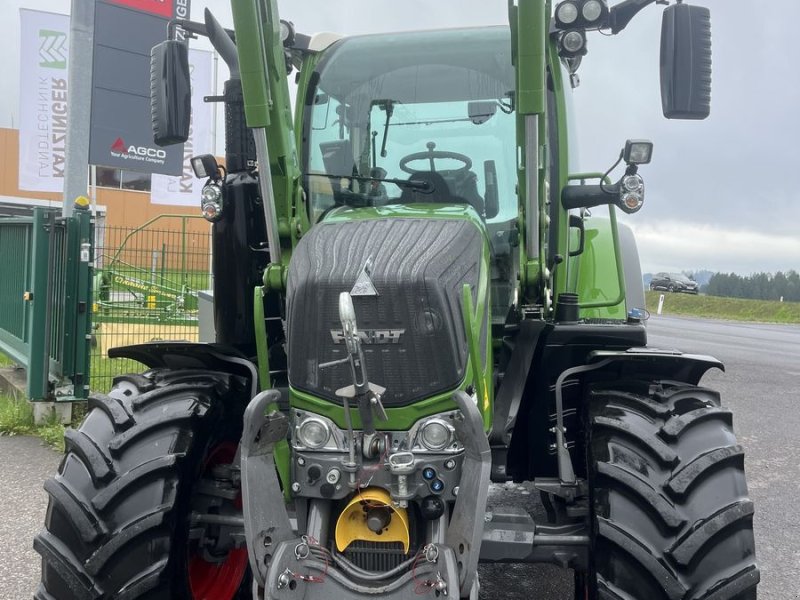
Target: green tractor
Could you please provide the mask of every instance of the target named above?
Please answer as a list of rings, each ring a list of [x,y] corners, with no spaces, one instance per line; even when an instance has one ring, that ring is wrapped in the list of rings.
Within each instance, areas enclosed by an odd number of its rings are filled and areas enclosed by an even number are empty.
[[[707,370],[723,366],[711,357],[648,349],[641,276],[633,235],[615,220],[616,209],[632,214],[642,207],[645,186],[639,168],[651,160],[652,143],[630,139],[620,153],[624,174],[574,172],[570,99],[589,35],[619,33],[651,0],[625,0],[611,7],[603,0],[511,0],[508,26],[346,37],[302,34],[278,18],[276,0],[233,0],[234,31],[224,30],[208,11],[204,23],[176,22],[186,34],[208,36],[232,71],[224,90],[227,154],[224,168],[211,156],[194,157],[195,173],[208,179],[199,204],[212,225],[216,343],[162,342],[114,349],[109,355],[139,360],[149,371],[118,377],[108,395],[93,395],[84,424],[66,434],[67,451],[57,475],[44,485],[51,498],[44,529],[33,544],[43,558],[38,600],[131,599],[350,599],[479,598],[479,563],[552,563],[575,571],[575,599],[754,600],[759,579],[741,447],[717,392],[697,386]],[[709,10],[679,2],[664,9],[661,64],[663,110],[667,118],[701,119],[709,115],[711,44]],[[162,145],[182,141],[190,125],[186,44],[170,39],[152,49],[154,139]],[[510,481],[540,495],[545,517],[535,516],[527,505],[490,502]],[[297,82],[296,111],[291,111],[288,76]]]

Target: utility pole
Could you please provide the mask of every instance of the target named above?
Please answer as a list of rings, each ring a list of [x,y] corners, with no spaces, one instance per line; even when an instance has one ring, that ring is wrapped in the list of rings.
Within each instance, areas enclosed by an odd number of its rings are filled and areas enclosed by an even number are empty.
[[[71,216],[75,199],[88,193],[89,136],[90,130],[93,38],[95,2],[84,0],[71,0],[68,79],[68,90],[69,94],[65,170],[62,216],[66,217]]]

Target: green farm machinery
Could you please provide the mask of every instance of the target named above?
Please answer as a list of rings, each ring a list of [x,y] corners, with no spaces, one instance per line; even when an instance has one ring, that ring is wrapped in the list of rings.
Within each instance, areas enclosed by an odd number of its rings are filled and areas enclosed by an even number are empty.
[[[115,348],[109,356],[138,360],[148,371],[118,377],[108,395],[94,395],[81,429],[67,432],[65,457],[57,475],[45,484],[51,500],[44,529],[34,543],[44,562],[37,599],[319,599],[480,597],[481,563],[552,563],[574,571],[576,599],[754,600],[759,579],[741,445],[717,393],[698,384],[706,371],[723,366],[712,357],[649,348],[637,251],[631,231],[616,221],[616,210],[635,214],[645,201],[643,168],[651,159],[652,143],[629,139],[614,167],[593,173],[575,172],[570,102],[589,36],[619,33],[654,0],[563,0],[510,0],[508,26],[359,36],[305,35],[278,17],[276,0],[232,0],[234,30],[225,30],[207,10],[204,23],[177,21],[190,36],[207,35],[232,72],[225,85],[226,151],[224,168],[211,155],[192,158],[196,175],[207,180],[198,206],[212,226],[215,343],[160,342]],[[710,110],[711,39],[709,10],[679,2],[664,8],[661,45],[662,110],[667,118],[703,119]],[[187,44],[170,39],[152,48],[153,133],[159,145],[184,141],[190,124]],[[535,517],[528,506],[490,507],[489,490],[510,481],[539,495],[546,517]],[[288,76],[297,80],[297,106],[292,114]]]
[[[198,216],[176,215],[160,215],[125,233],[121,240],[106,240],[97,256],[94,277],[95,302],[93,308],[93,320],[96,325],[103,323],[124,323],[182,325],[196,325],[198,317],[198,289],[190,276],[195,274],[198,252],[187,249],[187,221],[202,218]],[[180,236],[168,229],[153,230],[154,223],[176,220],[181,224]],[[110,236],[124,232],[111,228],[104,228],[104,235]],[[201,279],[204,289],[207,277]],[[200,252],[201,257],[205,258],[206,252]]]

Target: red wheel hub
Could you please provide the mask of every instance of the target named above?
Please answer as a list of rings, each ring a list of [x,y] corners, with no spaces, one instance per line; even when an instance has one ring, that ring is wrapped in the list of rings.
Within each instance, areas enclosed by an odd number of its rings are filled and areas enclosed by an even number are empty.
[[[233,600],[240,587],[248,565],[248,557],[246,547],[230,550],[224,561],[218,562],[209,562],[205,560],[199,550],[195,549],[190,553],[188,561],[188,577],[193,599],[198,600]],[[217,445],[209,452],[204,465],[204,471],[220,464],[229,464],[233,461],[237,448],[235,444],[228,442]],[[235,501],[236,508],[241,508],[241,495]]]

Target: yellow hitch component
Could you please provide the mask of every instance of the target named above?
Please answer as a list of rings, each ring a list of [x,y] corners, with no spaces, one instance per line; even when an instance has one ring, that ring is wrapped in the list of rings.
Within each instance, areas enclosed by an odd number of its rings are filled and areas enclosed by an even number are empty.
[[[405,554],[409,552],[410,540],[407,510],[393,506],[388,492],[380,488],[371,487],[357,492],[339,516],[337,522],[335,532],[336,544],[338,551],[343,552],[353,541],[386,542],[402,542]],[[368,520],[371,512],[382,510],[388,513],[388,522],[378,534],[369,527]],[[375,522],[373,513],[373,523]]]

